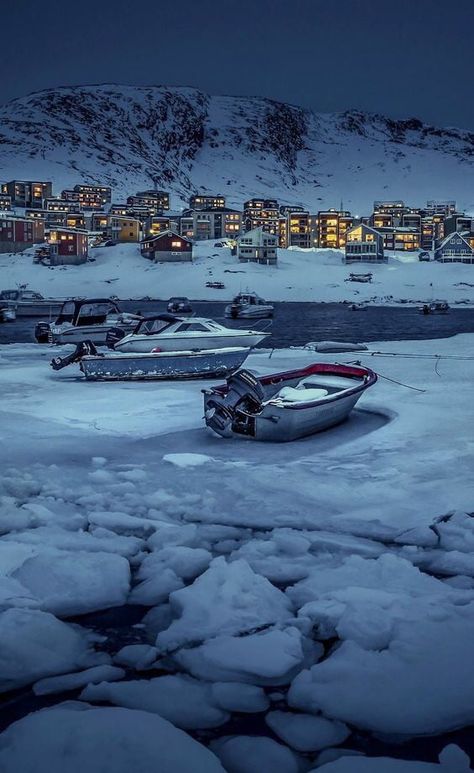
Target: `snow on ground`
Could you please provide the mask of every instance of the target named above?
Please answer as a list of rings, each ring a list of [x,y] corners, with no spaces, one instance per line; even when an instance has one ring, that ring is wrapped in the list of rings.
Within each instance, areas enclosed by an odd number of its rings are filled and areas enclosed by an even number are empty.
[[[385,738],[438,734],[474,723],[474,671],[471,654],[474,637],[474,583],[472,498],[474,335],[465,334],[441,341],[377,342],[372,349],[417,356],[373,356],[368,352],[331,355],[298,350],[258,351],[247,360],[249,368],[267,373],[315,361],[363,361],[382,376],[344,425],[304,440],[278,445],[219,438],[203,427],[201,389],[206,382],[124,383],[86,383],[74,368],[56,373],[47,366],[53,349],[36,345],[9,345],[0,348],[0,534],[0,617],[0,688],[28,690],[34,683],[37,696],[54,694],[60,706],[21,719],[0,737],[0,767],[5,771],[60,771],[62,759],[71,754],[94,773],[112,752],[111,729],[123,737],[124,771],[138,744],[143,750],[141,772],[152,773],[156,742],[171,750],[163,770],[185,770],[186,753],[205,769],[246,773],[267,768],[290,773],[317,767],[329,771],[382,770],[356,753],[359,733],[382,733]],[[468,770],[466,758],[449,748],[438,764],[435,753],[423,763],[383,761],[383,770],[451,770]],[[127,604],[139,621],[139,628],[114,629],[113,622],[91,635],[95,611]],[[168,723],[199,734],[200,745]],[[40,770],[30,760],[40,753],[46,761]],[[90,708],[96,700],[118,708]],[[247,735],[253,717],[258,735]],[[65,695],[83,700],[60,704]],[[430,359],[434,355],[447,354],[455,359]]]
[[[3,289],[26,283],[31,288],[49,297],[75,296],[80,295],[101,297],[115,295],[122,299],[147,297],[165,299],[177,294],[185,295],[193,299],[228,301],[241,290],[251,289],[269,300],[334,302],[343,301],[371,301],[378,303],[419,302],[432,299],[447,299],[449,303],[468,302],[474,304],[474,267],[470,265],[419,262],[417,252],[388,252],[389,262],[381,265],[359,264],[342,264],[343,252],[338,250],[302,250],[295,248],[279,250],[277,266],[262,266],[239,262],[237,257],[231,255],[229,248],[215,248],[213,240],[195,244],[193,263],[154,264],[141,256],[137,243],[90,249],[92,261],[80,266],[47,267],[32,263],[33,250],[14,255],[0,254],[0,273]],[[373,280],[369,285],[346,281],[351,272],[362,273],[373,272]],[[224,282],[225,289],[206,288],[207,281]]]

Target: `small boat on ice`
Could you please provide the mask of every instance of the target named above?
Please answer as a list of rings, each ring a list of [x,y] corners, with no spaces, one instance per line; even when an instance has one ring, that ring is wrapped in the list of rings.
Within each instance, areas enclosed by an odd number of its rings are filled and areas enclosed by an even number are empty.
[[[356,366],[317,363],[301,369],[259,377],[247,370],[240,370],[229,378],[226,384],[203,390],[205,418],[206,425],[223,437],[241,437],[264,441],[281,442],[295,440],[329,428],[345,420],[365,390],[377,382],[377,375],[368,368]]]
[[[246,293],[239,293],[225,309],[225,316],[228,318],[268,318],[273,316],[274,306],[268,303],[262,298],[255,293],[248,292]]]
[[[434,314],[447,313],[450,309],[449,305],[447,301],[438,301],[434,302],[426,303],[420,308],[420,312],[425,315]]]
[[[51,365],[54,370],[59,370],[73,363],[78,363],[87,380],[97,381],[179,379],[225,377],[237,370],[246,359],[250,351],[250,347],[237,347],[212,350],[168,352],[131,353],[99,352],[89,340],[78,345],[73,353],[65,357],[52,359]]]
[[[122,312],[114,300],[105,298],[67,300],[62,306],[58,316],[54,323],[38,322],[35,328],[35,338],[40,343],[69,344],[89,340],[96,344],[105,344],[107,335],[111,329],[121,329],[124,335],[135,328],[141,316],[137,314]]]
[[[121,329],[110,331],[106,341],[108,346],[119,352],[150,352],[156,348],[164,352],[242,347],[250,348],[255,346],[267,337],[270,333],[254,330],[230,329],[213,320],[197,317],[181,317],[168,314],[162,314],[141,318],[133,331],[127,334]]]

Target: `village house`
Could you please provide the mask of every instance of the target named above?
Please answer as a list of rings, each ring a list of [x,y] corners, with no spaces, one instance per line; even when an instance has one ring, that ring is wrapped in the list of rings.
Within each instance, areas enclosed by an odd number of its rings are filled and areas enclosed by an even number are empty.
[[[152,215],[146,219],[144,231],[148,237],[156,235],[165,231],[170,231],[177,232],[179,228],[179,215]]]
[[[5,193],[0,193],[0,211],[11,211],[12,209],[12,200],[11,196]]]
[[[380,228],[376,229],[383,237],[384,248],[388,250],[407,251],[414,251],[420,249],[421,237],[420,231],[416,228],[412,228],[400,226],[396,226],[388,228]]]
[[[170,230],[145,239],[140,244],[140,250],[142,255],[156,262],[177,262],[192,261],[193,253],[193,245],[192,241]]]
[[[78,209],[76,202],[62,199],[54,197],[45,199],[45,205],[44,207],[46,210],[60,212],[67,212],[74,211]]]
[[[118,242],[136,242],[140,241],[141,228],[141,224],[139,220],[134,218],[111,215],[108,219],[108,223],[106,229],[106,234],[109,239]]]
[[[11,202],[13,207],[26,208],[26,207],[35,208],[43,208],[43,204],[44,200],[52,196],[52,182],[38,181],[13,180],[2,184],[0,192],[6,194],[11,197]]]
[[[179,218],[179,230],[181,235],[189,239],[193,240],[194,236],[194,220],[192,211],[186,209]]]
[[[446,200],[442,201],[436,200],[429,200],[424,210],[425,214],[429,215],[433,215],[440,214],[446,217],[456,212],[456,200]]]
[[[225,197],[220,194],[215,195],[199,194],[194,194],[189,199],[189,209],[194,210],[220,209],[225,208],[226,204]]]
[[[192,227],[194,241],[218,239],[236,239],[239,235],[241,231],[242,214],[237,210],[226,208],[214,208],[216,209],[196,210],[191,213],[187,211],[183,214],[188,214],[192,216],[193,220]]]
[[[21,252],[35,244],[44,242],[44,222],[40,219],[33,219],[25,217],[19,217],[10,215],[0,217],[0,253],[14,253]]]
[[[279,220],[280,214],[277,200],[265,199],[252,199],[244,202],[243,217],[243,230],[247,232],[262,227],[265,232],[278,235],[279,233]]]
[[[308,211],[304,211],[301,207],[294,211],[290,208],[279,208],[286,210],[284,214],[279,217],[279,244],[280,248],[295,247],[306,249],[312,247],[311,240],[312,228],[311,217]]]
[[[86,262],[88,255],[88,234],[86,230],[73,229],[61,226],[56,228],[51,228],[47,235],[47,240],[49,247],[51,265],[78,265]]]
[[[356,262],[363,263],[378,263],[387,262],[388,259],[384,256],[383,236],[376,230],[370,226],[362,223],[348,229],[345,250],[344,263],[351,263]]]
[[[467,231],[469,232],[473,230],[474,219],[461,213],[453,213],[446,217],[445,216],[444,225],[444,233],[446,236],[452,233],[461,233]]]
[[[326,249],[331,248],[338,249],[344,247],[346,242],[346,234],[348,229],[352,227],[354,220],[350,212],[343,210],[330,209],[326,211],[319,211],[317,215],[317,241],[318,247]]]
[[[169,209],[169,194],[167,191],[155,190],[148,190],[139,192],[127,198],[127,205],[132,208],[141,207],[146,208],[149,212],[150,215],[157,214]]]
[[[474,263],[474,251],[471,245],[468,234],[465,235],[458,232],[454,232],[447,235],[436,248],[434,254],[435,260],[441,262],[454,262],[470,264]]]
[[[62,190],[61,199],[68,202],[74,202],[78,208],[86,210],[91,209],[101,210],[104,205],[111,202],[111,188],[107,186],[91,185],[84,185],[80,184],[71,189]]]
[[[266,232],[262,226],[261,226],[241,235],[237,240],[237,254],[240,262],[256,262],[262,264],[276,264],[277,260],[278,235]]]
[[[445,215],[442,213],[426,214],[424,211],[422,218],[421,226],[420,243],[421,249],[425,250],[429,250],[433,248],[433,245],[440,241],[444,238],[444,225]]]

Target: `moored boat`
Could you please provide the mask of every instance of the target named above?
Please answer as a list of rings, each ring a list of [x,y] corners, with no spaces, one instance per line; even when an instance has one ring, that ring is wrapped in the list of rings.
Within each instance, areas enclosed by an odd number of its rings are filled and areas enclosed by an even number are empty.
[[[51,316],[56,314],[60,311],[65,299],[51,298],[46,298],[38,292],[32,291],[21,286],[13,290],[5,290],[0,292],[0,305],[7,306],[15,311],[16,316],[36,316],[47,315]]]
[[[426,303],[419,309],[421,313],[425,315],[434,314],[443,314],[448,312],[450,308],[447,301],[435,301]]]
[[[190,302],[188,298],[184,297],[171,297],[168,302],[167,307],[167,311],[172,314],[191,314],[193,310]]]
[[[264,441],[281,442],[295,440],[339,424],[346,419],[365,390],[377,382],[377,375],[370,369],[358,366],[316,363],[304,368],[258,377],[244,368],[228,378],[226,384],[203,390],[205,418],[206,425],[223,437],[241,437]]]
[[[122,312],[114,300],[101,298],[67,300],[62,306],[58,316],[52,324],[44,321],[38,322],[35,328],[35,338],[40,343],[68,344],[89,340],[96,344],[105,344],[107,335],[111,329],[121,329],[124,333],[133,330],[142,317],[138,314]]]
[[[50,362],[54,370],[59,370],[77,361],[86,379],[95,381],[180,379],[225,377],[238,369],[246,359],[250,351],[248,347],[225,348],[214,350],[167,352],[133,353],[99,352],[92,343],[87,341],[78,345],[73,353],[63,358],[55,358]]]
[[[215,349],[230,347],[254,347],[271,333],[255,330],[245,330],[228,328],[213,320],[196,317],[181,317],[168,314],[161,314],[142,318],[131,333],[126,334],[121,330],[111,330],[107,338],[107,345],[119,352],[151,352],[155,347],[163,351],[173,351]]]
[[[273,316],[274,306],[268,303],[262,298],[255,293],[247,292],[245,293],[239,293],[225,309],[225,316],[229,318],[267,318]]]

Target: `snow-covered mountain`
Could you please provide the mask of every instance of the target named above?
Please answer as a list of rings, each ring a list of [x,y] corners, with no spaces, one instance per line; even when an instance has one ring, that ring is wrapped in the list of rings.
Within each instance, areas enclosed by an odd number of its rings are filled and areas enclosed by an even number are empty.
[[[342,204],[356,213],[368,211],[375,198],[402,198],[412,205],[421,205],[429,198],[455,198],[462,209],[474,210],[473,172],[474,166],[474,133],[457,129],[442,129],[427,125],[416,119],[400,120],[354,111],[332,114],[319,114],[293,106],[262,98],[211,96],[191,88],[100,85],[58,88],[42,91],[10,102],[0,108],[0,178],[52,179],[56,191],[82,181],[112,185],[115,202],[137,190],[157,186],[171,191],[173,208],[184,204],[191,193],[200,190],[226,194],[229,204],[238,205],[251,196],[277,197],[283,203],[302,204],[314,210]]]

